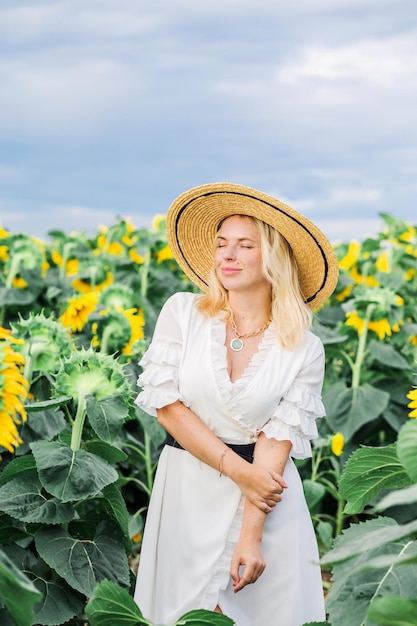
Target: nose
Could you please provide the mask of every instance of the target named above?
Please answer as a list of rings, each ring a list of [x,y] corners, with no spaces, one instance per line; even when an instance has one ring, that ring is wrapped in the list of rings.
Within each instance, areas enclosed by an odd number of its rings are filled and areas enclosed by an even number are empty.
[[[236,253],[234,247],[230,245],[224,247],[223,252],[224,258],[227,260],[234,260],[236,257]]]

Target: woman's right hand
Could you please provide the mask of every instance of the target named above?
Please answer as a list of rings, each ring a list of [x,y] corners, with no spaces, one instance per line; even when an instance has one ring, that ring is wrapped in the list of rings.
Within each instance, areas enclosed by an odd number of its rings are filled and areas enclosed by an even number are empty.
[[[257,465],[252,463],[239,479],[237,483],[244,495],[256,506],[264,513],[270,513],[275,505],[281,501],[283,490],[288,486],[280,474],[272,469]]]

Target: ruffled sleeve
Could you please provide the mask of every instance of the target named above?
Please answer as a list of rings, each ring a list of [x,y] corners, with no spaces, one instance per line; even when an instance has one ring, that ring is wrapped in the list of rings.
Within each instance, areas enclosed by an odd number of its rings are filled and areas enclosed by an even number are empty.
[[[142,390],[134,402],[147,413],[153,416],[158,415],[155,410],[182,399],[179,390],[178,372],[182,353],[181,311],[184,297],[193,295],[178,293],[168,299],[162,308],[156,324],[152,342],[139,363],[143,370],[138,379],[138,385]]]
[[[292,444],[291,456],[300,459],[311,456],[311,445],[310,440],[318,436],[316,419],[325,415],[325,409],[321,399],[321,395],[324,373],[324,348],[319,338],[309,332],[309,336],[312,340],[308,348],[304,363],[291,385],[281,399],[272,416],[261,430],[265,433],[267,437],[279,440],[290,440]]]

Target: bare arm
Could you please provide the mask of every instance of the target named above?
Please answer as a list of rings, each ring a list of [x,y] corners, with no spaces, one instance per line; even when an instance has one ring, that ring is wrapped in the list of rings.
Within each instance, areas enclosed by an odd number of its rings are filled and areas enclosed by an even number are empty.
[[[241,591],[248,583],[254,583],[264,571],[266,564],[261,549],[262,536],[267,514],[250,501],[246,499],[240,537],[233,554],[231,565],[231,575],[235,592]],[[255,447],[254,465],[272,468],[282,476],[291,448],[291,441],[278,441],[272,438],[268,438],[261,432]],[[239,570],[240,566],[244,566],[244,572],[240,578]]]
[[[222,473],[230,477],[238,486],[255,508],[270,512],[277,502],[281,500],[281,494],[286,485],[282,478],[271,464],[250,464],[228,447],[188,408],[179,400],[162,408],[157,410],[158,421],[182,446],[197,458],[215,469],[219,471],[220,459],[222,459]]]

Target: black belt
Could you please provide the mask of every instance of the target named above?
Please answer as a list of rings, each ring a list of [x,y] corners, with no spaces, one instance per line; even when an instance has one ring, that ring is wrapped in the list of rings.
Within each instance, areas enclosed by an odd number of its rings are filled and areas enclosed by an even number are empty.
[[[225,445],[229,447],[241,457],[245,460],[252,464],[253,458],[255,443],[243,444],[237,444],[225,443]],[[167,434],[165,444],[170,446],[176,448],[184,450],[183,446],[168,433]]]

